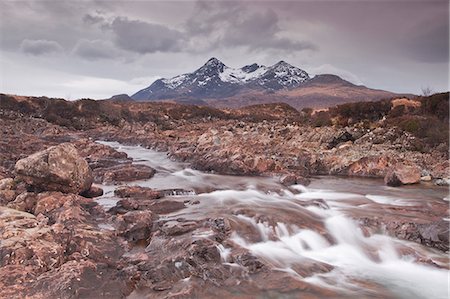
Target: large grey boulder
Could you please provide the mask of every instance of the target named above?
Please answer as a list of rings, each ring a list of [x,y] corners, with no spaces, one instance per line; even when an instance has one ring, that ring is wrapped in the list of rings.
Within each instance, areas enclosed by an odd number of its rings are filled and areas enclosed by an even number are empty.
[[[32,188],[41,191],[58,191],[66,193],[81,193],[89,189],[93,181],[92,172],[86,160],[81,157],[75,147],[69,143],[65,143],[51,147],[45,150],[38,152],[18,161],[15,166],[16,178],[23,181]]]

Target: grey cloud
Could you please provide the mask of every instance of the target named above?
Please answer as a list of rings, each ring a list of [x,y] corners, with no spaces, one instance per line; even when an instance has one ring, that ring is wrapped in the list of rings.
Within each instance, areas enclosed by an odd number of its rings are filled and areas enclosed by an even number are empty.
[[[418,28],[411,33],[410,40],[406,41],[407,47],[410,53],[410,57],[420,62],[431,63],[449,63],[449,28],[447,22],[443,22],[440,24],[434,24],[430,26],[425,26]]]
[[[105,22],[105,18],[102,15],[98,14],[89,13],[84,15],[83,20],[84,23],[92,25],[92,24],[96,24]]]
[[[49,54],[50,53],[60,52],[64,51],[61,45],[55,41],[43,40],[34,40],[26,39],[24,40],[23,40],[20,46],[20,50],[25,53],[34,55],[38,56],[39,55]]]
[[[110,26],[116,37],[115,42],[120,48],[142,54],[160,52],[179,52],[182,48],[182,44],[185,39],[183,34],[179,31],[167,27],[162,25],[156,24],[135,20],[130,20],[124,17],[116,17]]]
[[[289,51],[296,50],[316,50],[317,46],[310,42],[292,40],[286,37],[279,37],[278,34],[282,31],[277,23],[279,22],[278,15],[272,10],[267,10],[263,13],[256,13],[248,15],[240,22],[236,22],[234,26],[229,26],[221,42],[226,45],[248,46],[250,50],[263,49],[280,49]]]
[[[301,41],[285,36],[281,37],[283,30],[279,25],[279,18],[276,12],[271,9],[265,9],[253,12],[248,5],[235,2],[208,2],[202,1],[197,3],[193,15],[185,24],[187,29],[187,33],[193,36],[204,36],[211,41],[211,48],[218,47],[240,46],[245,47],[250,51],[266,49],[286,50],[289,51],[314,50],[319,49],[316,45],[309,41]]]
[[[76,45],[73,50],[73,54],[74,54],[88,60],[109,59],[117,57],[119,54],[112,44],[106,41],[98,40],[86,40],[84,39],[79,41]]]

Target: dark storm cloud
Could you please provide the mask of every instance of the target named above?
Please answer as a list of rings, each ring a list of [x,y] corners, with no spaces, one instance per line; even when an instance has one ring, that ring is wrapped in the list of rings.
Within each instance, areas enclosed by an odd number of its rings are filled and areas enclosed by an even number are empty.
[[[116,17],[109,28],[115,33],[116,39],[115,38],[116,43],[120,48],[142,54],[160,52],[177,52],[181,50],[184,39],[183,33],[159,24],[155,24],[136,20],[130,20],[125,17]]]
[[[62,46],[58,43],[56,41],[42,40],[32,40],[27,39],[23,40],[20,46],[21,51],[27,54],[37,55],[35,56],[53,53],[62,52],[63,50]]]
[[[73,50],[73,54],[74,54],[88,60],[109,59],[118,57],[119,53],[113,46],[113,45],[108,42],[100,40],[80,40],[76,45]]]

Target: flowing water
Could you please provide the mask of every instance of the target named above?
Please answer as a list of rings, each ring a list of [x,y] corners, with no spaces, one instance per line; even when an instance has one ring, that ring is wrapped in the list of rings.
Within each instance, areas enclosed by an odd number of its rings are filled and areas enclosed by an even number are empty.
[[[414,243],[394,238],[385,234],[383,229],[367,230],[357,220],[366,217],[373,219],[390,219],[410,217],[411,221],[419,221],[429,219],[428,209],[440,209],[447,211],[448,189],[426,185],[392,188],[383,185],[382,180],[327,177],[317,177],[306,187],[297,185],[287,188],[279,184],[277,178],[229,176],[203,172],[191,169],[185,164],[172,161],[164,154],[136,146],[124,146],[114,142],[100,142],[127,153],[137,163],[148,165],[157,170],[156,176],[148,180],[135,182],[131,184],[160,189],[180,188],[190,191],[178,196],[184,200],[195,200],[199,202],[175,213],[163,216],[168,220],[182,217],[188,220],[196,220],[217,217],[225,217],[230,220],[232,229],[231,240],[233,246],[227,244],[219,246],[223,263],[228,263],[232,247],[243,247],[259,258],[275,272],[284,272],[299,280],[355,298],[448,298],[449,287],[448,254]],[[113,196],[114,186],[102,186],[108,192],[98,201],[106,207],[112,207],[118,199]],[[201,238],[209,235],[206,231],[195,236]],[[444,220],[448,221],[448,216],[443,216]]]

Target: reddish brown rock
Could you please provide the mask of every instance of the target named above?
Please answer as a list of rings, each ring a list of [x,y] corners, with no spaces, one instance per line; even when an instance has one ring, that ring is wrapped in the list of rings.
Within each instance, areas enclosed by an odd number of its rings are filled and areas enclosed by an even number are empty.
[[[13,190],[16,185],[16,184],[12,178],[5,178],[0,180],[0,190]]]
[[[87,163],[78,153],[75,147],[69,143],[65,143],[60,145],[51,147],[45,150],[36,153],[18,161],[15,166],[15,170],[17,178],[37,190],[60,191],[66,193],[80,193],[88,190],[91,185],[93,180],[92,173]]]
[[[155,174],[155,170],[148,166],[136,164],[127,164],[125,165],[121,165],[110,168],[106,170],[103,176],[102,181],[106,183],[111,183],[126,182],[147,179],[151,178]]]
[[[302,176],[290,173],[291,174],[287,174],[280,177],[280,183],[285,186],[289,186],[297,184],[300,184],[306,186],[310,183],[310,180]]]
[[[153,189],[144,187],[136,186],[124,186],[116,189],[114,192],[115,195],[122,198],[146,199],[157,199],[161,197],[161,192],[158,191]]]
[[[11,202],[7,205],[9,207],[17,210],[26,212],[31,213],[33,213],[37,200],[37,195],[36,193],[28,192],[24,192],[19,195]]]
[[[16,198],[16,192],[13,190],[0,190],[0,205],[6,205],[10,202],[15,200],[14,199]]]
[[[413,165],[396,164],[394,167],[389,169],[384,177],[384,181],[386,185],[395,187],[403,185],[419,183],[421,178],[421,171],[417,166]]]
[[[98,197],[103,195],[103,189],[99,187],[92,185],[88,190],[80,194],[81,195],[88,198],[93,198]]]
[[[385,156],[371,156],[369,157],[364,157],[353,163],[348,167],[347,174],[351,176],[376,177],[383,177],[391,163],[389,158]]]
[[[134,242],[148,238],[152,229],[154,219],[156,218],[151,211],[131,211],[126,213],[118,218],[118,233],[123,236],[127,239]]]

